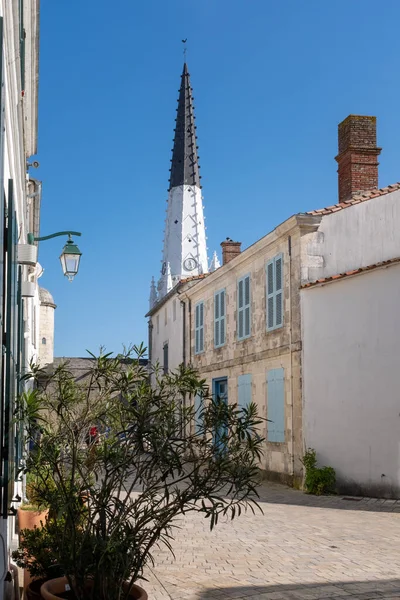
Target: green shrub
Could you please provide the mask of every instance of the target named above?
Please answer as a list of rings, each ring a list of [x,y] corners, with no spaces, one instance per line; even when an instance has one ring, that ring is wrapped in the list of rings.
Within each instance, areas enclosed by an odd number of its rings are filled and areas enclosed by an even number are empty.
[[[305,479],[304,483],[306,492],[311,494],[318,495],[335,493],[336,475],[335,470],[331,467],[326,466],[318,468],[317,466],[316,451],[309,447],[303,458],[302,463],[305,468]]]

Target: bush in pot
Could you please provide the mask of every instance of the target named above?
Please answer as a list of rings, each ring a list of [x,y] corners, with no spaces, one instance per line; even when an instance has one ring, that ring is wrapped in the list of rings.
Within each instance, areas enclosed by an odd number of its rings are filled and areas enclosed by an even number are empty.
[[[21,531],[19,548],[12,553],[12,558],[19,567],[24,569],[30,576],[30,580],[24,592],[28,600],[35,600],[40,598],[40,589],[42,584],[49,579],[57,577],[63,576],[64,572],[57,562],[57,552],[54,546],[55,535],[53,529],[55,524],[50,521],[46,521],[41,528],[26,529]]]
[[[32,473],[47,465],[56,483],[50,495],[42,490],[51,507],[52,532],[57,561],[62,568],[76,599],[118,600],[139,589],[133,585],[142,578],[146,564],[154,560],[153,549],[162,542],[172,549],[173,528],[178,518],[191,511],[203,512],[213,528],[221,515],[237,516],[244,509],[257,503],[258,465],[263,439],[257,434],[261,421],[253,404],[242,410],[211,397],[204,381],[189,367],[164,375],[157,367],[153,369],[150,383],[148,370],[141,365],[144,347],[134,348],[135,359],[130,351],[115,358],[108,354],[92,355],[92,366],[85,380],[77,382],[65,363],[45,379],[36,368],[30,376],[40,381],[40,403],[41,435],[26,465]],[[198,393],[203,399],[201,410],[196,414],[191,400]],[[94,428],[98,436],[87,435]],[[28,437],[32,429],[27,419]]]

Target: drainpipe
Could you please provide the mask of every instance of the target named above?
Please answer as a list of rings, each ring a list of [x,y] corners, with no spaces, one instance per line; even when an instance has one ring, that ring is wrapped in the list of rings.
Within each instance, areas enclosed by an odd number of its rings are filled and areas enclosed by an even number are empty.
[[[184,300],[181,300],[182,313],[183,325],[183,330],[182,351],[182,361],[184,366],[186,366],[186,305]]]
[[[291,420],[291,467],[292,485],[294,478],[294,466],[295,462],[294,453],[294,411],[293,378],[293,360],[292,337],[292,295],[291,291],[292,281],[291,275],[292,269],[292,250],[291,235],[288,238],[289,271],[289,337],[290,359],[290,371],[289,375],[290,385]]]

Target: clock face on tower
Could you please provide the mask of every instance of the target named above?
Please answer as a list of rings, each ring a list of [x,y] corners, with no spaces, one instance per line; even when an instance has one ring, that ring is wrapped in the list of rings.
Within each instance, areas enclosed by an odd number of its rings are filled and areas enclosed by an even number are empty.
[[[186,258],[183,264],[185,270],[191,272],[189,271],[193,271],[196,267],[197,265],[197,261],[192,257]]]

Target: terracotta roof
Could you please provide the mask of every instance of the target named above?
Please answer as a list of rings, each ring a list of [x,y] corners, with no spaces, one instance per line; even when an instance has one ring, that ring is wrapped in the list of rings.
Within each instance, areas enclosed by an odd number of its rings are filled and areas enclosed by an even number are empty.
[[[390,260],[380,262],[370,265],[349,271],[339,274],[324,278],[319,279],[315,281],[304,284],[301,287],[301,289],[309,288],[320,284],[334,281],[358,274],[364,272],[378,268],[387,266],[398,263],[400,262],[400,257],[389,259]]]
[[[373,190],[359,194],[355,195],[349,200],[343,203],[334,204],[334,205],[320,209],[309,211],[305,214],[316,215],[324,215],[333,213],[353,205],[358,204],[371,199],[381,196],[385,195],[392,192],[400,189],[400,182],[382,188]]]
[[[206,274],[201,274],[185,278],[181,279],[181,283],[184,283],[200,279],[203,279],[207,277],[210,273],[204,273]]]

